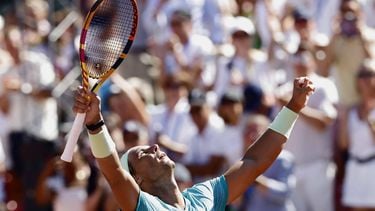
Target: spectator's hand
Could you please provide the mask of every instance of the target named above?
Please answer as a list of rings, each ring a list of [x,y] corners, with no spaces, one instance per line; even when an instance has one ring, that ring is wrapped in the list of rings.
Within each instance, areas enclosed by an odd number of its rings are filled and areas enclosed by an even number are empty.
[[[297,113],[299,113],[306,105],[310,95],[315,91],[315,88],[311,80],[306,77],[299,77],[301,78],[296,78],[294,81],[293,94],[291,99],[286,106],[287,107],[293,111]]]
[[[93,124],[97,123],[98,122],[102,119],[100,111],[100,100],[98,96],[95,93],[91,92],[84,92],[83,88],[79,86],[75,99],[75,103],[73,109],[74,113],[86,113],[85,123],[86,125]]]

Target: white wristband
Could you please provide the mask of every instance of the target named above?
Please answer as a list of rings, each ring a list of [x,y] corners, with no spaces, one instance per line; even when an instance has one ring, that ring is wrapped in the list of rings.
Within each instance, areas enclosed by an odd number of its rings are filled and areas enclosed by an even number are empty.
[[[278,133],[284,136],[288,139],[295,123],[298,117],[298,114],[292,111],[286,107],[284,106],[280,112],[278,114],[269,127],[269,128]]]
[[[114,152],[116,151],[116,149],[115,144],[110,135],[106,127],[102,127],[102,131],[96,134],[90,134],[89,132],[89,138],[91,146],[92,154],[93,152],[94,157],[99,158],[104,158],[110,155]]]

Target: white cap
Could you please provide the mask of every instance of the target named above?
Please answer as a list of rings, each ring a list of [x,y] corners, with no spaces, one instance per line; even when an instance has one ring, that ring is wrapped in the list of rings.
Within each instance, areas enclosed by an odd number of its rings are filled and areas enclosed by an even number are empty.
[[[245,32],[250,35],[253,35],[255,32],[255,28],[253,22],[248,18],[241,16],[237,16],[239,17],[235,17],[230,25],[230,34],[232,34],[236,32],[241,31]]]
[[[120,158],[121,165],[123,168],[124,169],[129,173],[130,173],[129,168],[128,158],[129,154],[129,149],[127,152],[122,155],[121,160]]]

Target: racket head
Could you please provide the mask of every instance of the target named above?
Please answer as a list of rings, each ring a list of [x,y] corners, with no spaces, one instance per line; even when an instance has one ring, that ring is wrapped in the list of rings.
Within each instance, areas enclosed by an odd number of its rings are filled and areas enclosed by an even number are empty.
[[[82,83],[84,88],[88,89],[89,85],[88,78],[99,79],[99,80],[92,89],[93,91],[98,89],[102,83],[106,80],[113,71],[117,69],[122,62],[126,57],[134,41],[137,29],[138,21],[138,10],[135,0],[97,0],[90,10],[87,16],[81,33],[80,42],[80,49],[79,53],[80,57],[80,62],[82,73]]]

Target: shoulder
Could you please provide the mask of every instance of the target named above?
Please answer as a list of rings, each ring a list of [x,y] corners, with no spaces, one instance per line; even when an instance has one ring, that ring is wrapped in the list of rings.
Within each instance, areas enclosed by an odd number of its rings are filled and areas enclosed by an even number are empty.
[[[212,208],[209,210],[224,210],[228,197],[228,188],[227,183],[224,176],[222,176],[207,181],[202,183],[199,183],[188,189],[183,192],[183,195],[193,204],[203,204],[205,208]]]

